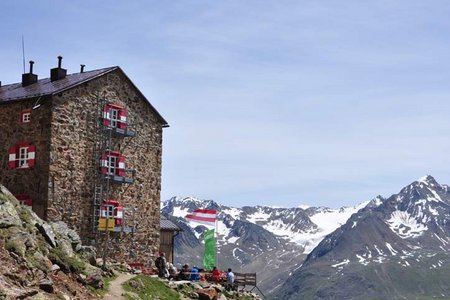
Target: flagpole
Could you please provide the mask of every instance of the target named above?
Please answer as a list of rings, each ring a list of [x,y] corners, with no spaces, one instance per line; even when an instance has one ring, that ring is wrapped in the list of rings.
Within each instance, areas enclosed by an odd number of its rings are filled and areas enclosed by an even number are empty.
[[[220,269],[218,265],[217,247],[218,227],[217,216],[216,215],[215,226],[215,263],[217,268]]]

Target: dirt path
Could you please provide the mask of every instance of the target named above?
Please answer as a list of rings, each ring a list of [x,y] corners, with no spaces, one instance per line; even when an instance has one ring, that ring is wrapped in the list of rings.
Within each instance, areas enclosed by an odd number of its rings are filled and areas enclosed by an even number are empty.
[[[126,298],[121,295],[125,292],[122,287],[122,284],[136,275],[124,273],[119,273],[118,277],[110,283],[110,285],[108,293],[106,294],[105,295],[103,299],[108,300],[122,300],[120,299],[126,300],[124,299]]]

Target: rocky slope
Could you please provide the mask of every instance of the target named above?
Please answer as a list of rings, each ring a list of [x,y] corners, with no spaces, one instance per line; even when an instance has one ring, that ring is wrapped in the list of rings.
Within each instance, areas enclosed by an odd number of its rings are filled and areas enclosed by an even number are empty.
[[[39,218],[28,208],[20,204],[7,189],[0,185],[0,261],[2,265],[0,269],[0,299],[24,299],[29,297],[35,299],[91,299],[95,298],[86,290],[86,283],[98,288],[102,285],[101,270],[90,264],[95,264],[95,253],[92,248],[82,246],[78,234],[72,230],[68,229],[64,222],[46,223]]]
[[[320,244],[310,253],[301,268],[292,274],[274,295],[273,299],[412,299],[445,298],[450,297],[450,287],[448,280],[450,273],[450,190],[448,186],[438,184],[433,177],[427,176],[405,187],[398,193],[386,199],[378,198],[354,215],[341,227],[324,238]]]
[[[269,293],[285,282],[291,273],[299,267],[307,255],[320,241],[327,234],[346,222],[350,215],[366,204],[350,208],[332,209],[323,207],[297,208],[278,208],[259,206],[238,208],[221,205],[211,200],[202,200],[190,197],[183,198],[175,197],[162,203],[162,212],[181,227],[184,231],[175,238],[175,263],[179,266],[187,262],[202,265],[201,260],[203,252],[202,233],[206,227],[192,225],[185,222],[184,215],[198,208],[214,209],[218,210],[218,264],[220,268],[231,268],[245,272],[258,272],[258,285],[265,293]]]

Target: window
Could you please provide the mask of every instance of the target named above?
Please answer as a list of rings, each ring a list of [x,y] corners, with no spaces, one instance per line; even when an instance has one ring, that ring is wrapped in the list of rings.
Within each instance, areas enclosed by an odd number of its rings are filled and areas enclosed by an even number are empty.
[[[102,207],[102,211],[101,216],[105,218],[114,218],[114,206],[112,205],[105,205]]]
[[[106,104],[103,109],[103,122],[104,126],[111,128],[113,128],[126,129],[127,123],[127,113],[125,109],[121,106],[114,104]]]
[[[19,195],[15,195],[16,199],[23,205],[30,207],[32,207],[32,203],[33,203],[32,199],[30,198],[28,194],[17,194]]]
[[[115,219],[114,223],[117,227],[118,226],[122,225],[123,219],[123,206],[121,206],[119,202],[115,200],[110,199],[108,200],[103,202],[103,204],[101,210],[101,218]]]
[[[9,149],[9,156],[8,167],[11,169],[25,169],[34,167],[35,163],[35,154],[36,148],[32,143],[26,142],[21,142],[23,143],[18,143]]]
[[[108,157],[107,164],[107,174],[110,175],[114,175],[116,173],[116,169],[118,165],[117,164],[118,157],[113,155],[109,155]]]
[[[29,147],[20,147],[19,150],[19,158],[18,167],[21,168],[27,168],[28,166],[28,161]]]
[[[125,156],[124,156],[118,152],[114,151],[107,151],[102,155],[101,162],[101,172],[106,175],[113,176],[118,176],[122,177],[125,176]]]
[[[110,120],[110,126],[114,128],[117,128],[118,119],[118,115],[119,111],[116,109],[111,109],[110,112],[111,119]]]
[[[19,123],[22,124],[30,123],[31,121],[31,110],[25,110],[20,113],[20,118]]]

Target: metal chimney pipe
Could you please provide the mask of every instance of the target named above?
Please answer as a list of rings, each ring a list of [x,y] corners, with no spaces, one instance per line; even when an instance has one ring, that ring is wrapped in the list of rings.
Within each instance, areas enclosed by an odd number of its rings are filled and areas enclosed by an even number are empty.
[[[81,68],[80,69],[80,73],[83,73],[84,71],[85,64],[84,66],[84,64],[80,64]]]
[[[58,56],[57,59],[58,57],[58,68],[61,68],[62,60],[62,56]]]
[[[33,67],[34,61],[29,60],[31,61],[29,61],[30,66],[30,70],[29,73],[32,74],[33,72]]]

